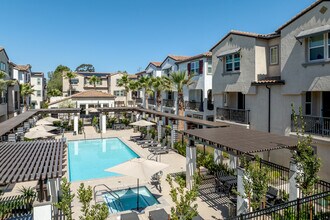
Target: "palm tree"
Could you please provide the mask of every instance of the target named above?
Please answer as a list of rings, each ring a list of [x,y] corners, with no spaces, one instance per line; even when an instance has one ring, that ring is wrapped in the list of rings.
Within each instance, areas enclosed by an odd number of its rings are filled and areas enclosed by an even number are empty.
[[[2,71],[0,71],[0,97],[4,96],[3,95],[3,92],[7,90],[8,86],[9,85],[11,85],[16,81],[12,80],[6,80],[7,76],[8,76],[6,72]]]
[[[25,83],[20,85],[20,94],[22,98],[23,101],[24,111],[28,110],[28,108],[27,104],[28,98],[30,95],[34,95],[35,90],[34,90],[32,85],[28,83]]]
[[[75,78],[77,75],[77,74],[71,71],[67,72],[66,72],[64,76],[64,78],[68,79],[69,85],[69,96],[71,96],[72,90],[72,84],[71,80]]]
[[[139,81],[134,80],[130,80],[129,83],[129,87],[132,92],[132,95],[133,94],[133,92],[136,92],[141,89],[141,85],[140,85]],[[134,104],[133,102],[133,106],[137,105],[136,104],[135,101],[136,103],[136,98],[138,98],[134,95],[133,95],[132,96]]]
[[[173,84],[174,89],[177,91],[178,97],[177,101],[178,111],[178,115],[180,116],[184,116],[184,109],[185,111],[184,104],[183,91],[184,87],[187,87],[193,83],[192,79],[194,76],[193,74],[187,75],[186,72],[180,71],[176,72],[171,73],[170,78],[170,79]],[[184,124],[182,120],[179,120],[178,123],[178,130],[184,130]]]
[[[118,80],[117,85],[117,86],[124,87],[126,95],[126,104],[124,105],[128,106],[128,96],[130,89],[130,81],[129,77],[127,73],[126,73]]]
[[[162,98],[161,95],[162,91],[171,91],[172,87],[172,83],[170,79],[169,78],[165,76],[160,76],[162,77],[157,77],[153,78],[152,86],[156,94],[157,110],[160,111],[161,111]]]
[[[94,75],[92,75],[89,80],[89,83],[92,84],[93,84],[94,88],[95,90],[96,88],[96,84],[100,83],[101,82],[101,78]]]
[[[146,105],[145,108],[148,109],[148,99],[150,94],[153,94],[154,90],[153,92],[152,85],[152,81],[153,81],[151,77],[143,76],[139,79],[139,82],[141,86],[144,90],[144,94],[145,104]]]

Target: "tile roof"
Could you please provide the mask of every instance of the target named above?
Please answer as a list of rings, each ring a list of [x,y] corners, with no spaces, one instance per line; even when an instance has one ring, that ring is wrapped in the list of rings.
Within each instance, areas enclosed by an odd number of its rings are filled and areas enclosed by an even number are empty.
[[[180,61],[185,60],[191,57],[189,56],[182,56],[172,55],[168,55],[168,57],[169,57],[176,61]]]
[[[135,75],[139,76],[147,72],[145,71],[140,71],[142,72],[135,73]]]
[[[87,90],[89,91],[85,91],[72,95],[71,98],[78,98],[82,97],[86,98],[90,97],[91,98],[111,98],[115,97],[115,96],[109,93],[105,93],[100,91],[94,90]]]
[[[106,77],[115,73],[109,73],[93,72],[77,72],[77,74],[87,77],[95,75],[95,76],[100,77]]]
[[[162,62],[151,62],[149,63],[157,67],[161,67]]]
[[[284,28],[293,22],[297,19],[304,15],[304,14],[308,12],[321,3],[325,1],[330,1],[328,0],[318,0],[306,8],[296,15],[291,19],[276,30],[276,32],[279,32]]]
[[[176,62],[178,63],[181,63],[197,59],[205,57],[212,57],[212,52],[207,52],[193,56],[190,57],[184,60],[180,61]]]
[[[280,36],[278,33],[262,34],[255,33],[251,32],[247,32],[236,30],[231,30],[230,32],[226,34],[223,38],[214,45],[210,50],[211,51],[223,41],[229,36],[233,34],[234,35],[238,35],[243,36],[256,38],[261,39],[271,39]]]
[[[28,71],[32,66],[29,64],[25,65],[15,65],[14,68],[20,71]]]
[[[262,79],[264,80],[260,80],[252,82],[251,85],[257,85],[255,86],[260,85],[284,85],[285,83],[285,81],[284,80],[276,79]]]
[[[45,74],[42,72],[33,72],[32,71],[31,76],[42,76]]]

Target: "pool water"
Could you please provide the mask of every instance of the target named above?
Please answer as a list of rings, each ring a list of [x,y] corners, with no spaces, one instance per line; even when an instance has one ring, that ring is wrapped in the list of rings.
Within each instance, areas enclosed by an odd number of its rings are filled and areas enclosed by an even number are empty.
[[[93,179],[98,178],[102,178],[114,176],[119,176],[119,174],[103,171],[106,169],[125,162],[131,159],[140,157],[126,145],[119,138],[110,138],[108,139],[82,140],[80,141],[68,141],[69,175],[70,181],[77,181]]]
[[[115,213],[124,211],[129,210],[136,210],[137,206],[137,188],[130,188],[128,189],[114,191],[111,193],[107,193],[103,194],[103,197],[105,201],[109,208],[110,213]],[[139,187],[139,209],[158,204],[160,203],[158,201],[145,186],[141,187]]]

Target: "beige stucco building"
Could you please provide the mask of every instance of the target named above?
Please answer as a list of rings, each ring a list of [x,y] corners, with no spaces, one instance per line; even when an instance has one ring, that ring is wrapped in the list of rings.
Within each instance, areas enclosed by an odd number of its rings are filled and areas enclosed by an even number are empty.
[[[295,135],[293,131],[291,116],[292,111],[291,104],[295,106],[296,112],[301,105],[306,124],[306,133],[311,134],[315,142],[316,151],[323,163],[320,175],[323,179],[330,180],[330,162],[328,158],[330,154],[330,1],[318,1],[297,15],[273,33],[264,35],[237,31],[231,31],[211,49],[214,75],[213,82],[213,90],[215,109],[215,119],[237,124],[253,129],[286,135]],[[266,159],[288,166],[291,153],[282,150],[263,155]]]
[[[35,90],[34,95],[31,96],[31,104],[33,109],[40,109],[44,101],[46,101],[47,96],[46,87],[46,80],[44,76],[44,73],[40,72],[32,72],[31,75],[31,85],[35,86],[32,88]]]

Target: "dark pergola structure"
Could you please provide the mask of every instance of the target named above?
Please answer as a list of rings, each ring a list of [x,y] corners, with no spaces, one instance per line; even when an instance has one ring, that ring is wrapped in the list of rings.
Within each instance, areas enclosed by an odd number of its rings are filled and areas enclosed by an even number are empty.
[[[10,142],[6,142],[0,143],[0,185],[31,181],[38,181],[40,189],[39,196],[40,201],[44,201],[43,190],[44,180],[60,178],[63,176],[63,168],[64,160],[65,142],[62,138],[57,140],[46,140],[36,141],[18,142],[14,143]]]

